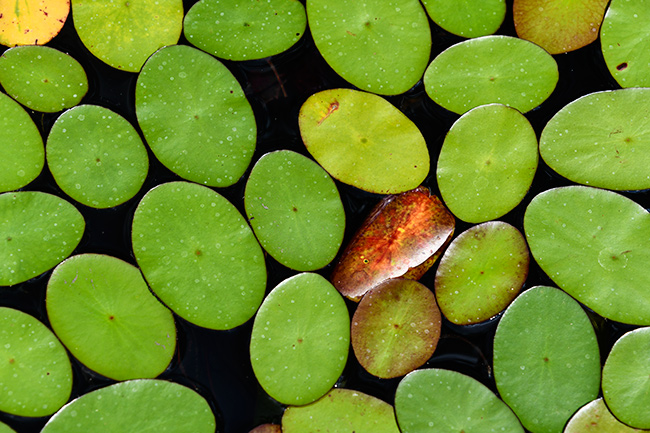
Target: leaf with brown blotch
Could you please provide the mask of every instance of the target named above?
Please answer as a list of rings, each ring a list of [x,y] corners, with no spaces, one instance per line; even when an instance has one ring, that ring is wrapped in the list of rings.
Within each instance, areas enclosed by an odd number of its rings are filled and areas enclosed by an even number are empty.
[[[36,0],[6,1],[2,0],[0,4],[0,44],[8,46],[25,45],[42,45],[47,43],[60,32],[68,16],[70,9],[70,0]]]
[[[258,426],[249,432],[250,433],[282,433],[282,429],[280,425],[274,424],[264,424]]]

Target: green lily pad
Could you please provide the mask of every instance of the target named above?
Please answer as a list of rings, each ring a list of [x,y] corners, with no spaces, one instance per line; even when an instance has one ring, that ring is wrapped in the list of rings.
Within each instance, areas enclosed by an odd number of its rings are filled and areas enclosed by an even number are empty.
[[[309,97],[300,109],[299,124],[302,137],[307,149],[317,162],[335,178],[342,182],[367,191],[383,194],[392,194],[406,191],[418,187],[428,174],[430,167],[428,150],[424,138],[416,126],[395,107],[381,97],[371,94],[349,89],[332,89],[319,92]]]
[[[402,433],[418,433],[422,432],[437,433],[466,432],[496,432],[523,433],[523,429],[514,413],[491,391],[484,385],[470,377],[454,371],[439,369],[426,369],[411,372],[400,383],[395,394],[395,411]]]
[[[559,1],[547,0],[515,0],[513,7],[514,24],[518,36],[539,45],[551,54],[556,54],[568,52],[584,47],[597,39],[600,26],[609,0],[596,0],[592,1],[572,0]]]
[[[88,82],[86,74],[82,66],[72,57],[55,49],[43,46],[23,46],[13,48],[4,52],[0,58],[0,82],[8,94],[25,106],[33,110],[44,112],[56,112],[77,105],[88,91]]]
[[[150,287],[165,304],[181,317],[199,326],[214,329],[230,329],[242,324],[251,318],[261,303],[264,296],[266,284],[266,268],[262,250],[246,221],[233,205],[220,195],[206,187],[185,182],[172,182],[157,186],[145,195],[135,211],[132,229],[132,239],[134,255]]]
[[[297,0],[250,0],[243,2],[236,0],[201,0],[190,9],[184,19],[184,34],[188,41],[200,49],[221,58],[232,60],[247,60],[260,59],[282,53],[296,43],[304,33],[306,28],[306,14],[304,6]]]
[[[12,428],[5,424],[1,422],[0,423],[0,433],[17,433]]]
[[[253,229],[263,248],[280,263],[288,267],[301,271],[315,270],[323,267],[333,260],[342,242],[345,225],[345,215],[342,203],[336,186],[328,174],[312,160],[294,152],[283,150],[267,154],[260,158],[254,167],[246,184],[245,203],[246,213]]]
[[[2,145],[0,149],[0,192],[11,191],[25,186],[39,175],[44,165],[44,152],[43,142],[39,131],[29,115],[20,105],[5,94],[0,93],[0,141]]]
[[[612,413],[621,421],[629,426],[641,429],[650,429],[650,414],[648,410],[650,403],[650,352],[650,328],[645,327],[631,331],[622,336],[613,346],[604,365],[602,375],[602,386],[604,399]]]
[[[346,363],[350,341],[350,321],[345,302],[331,284],[318,274],[302,273],[284,280],[268,294],[256,316],[251,337],[250,354],[253,370],[260,384],[271,397],[284,404],[303,405],[315,401],[330,390],[341,374]]]
[[[4,1],[0,3],[0,44],[8,46],[25,45],[42,45],[47,43],[60,32],[70,12],[70,0],[22,0],[20,1]]]
[[[503,399],[515,412],[526,429],[534,433],[553,433],[560,432],[570,417],[583,405],[598,397],[600,385],[600,355],[595,333],[589,318],[579,304],[565,293],[555,288],[539,286],[523,292],[508,308],[499,322],[494,339],[494,375],[498,391]]]
[[[547,124],[542,133],[540,140],[540,152],[542,157],[551,168],[563,176],[576,182],[602,188],[618,190],[633,190],[650,188],[650,175],[646,174],[650,160],[644,156],[650,152],[650,125],[646,113],[650,111],[650,89],[642,88],[635,88],[591,93],[572,102],[560,110]]]
[[[187,46],[170,46],[160,50],[148,60],[138,78],[135,98],[136,112],[139,124],[150,147],[157,158],[168,168],[185,179],[211,186],[223,187],[232,185],[241,177],[251,161],[256,142],[256,122],[251,107],[236,79],[223,64],[208,54]]]
[[[601,397],[584,406],[577,412],[573,416],[569,421],[564,429],[564,433],[628,433],[643,432],[641,430],[630,427],[622,423],[613,416]]]
[[[316,46],[329,65],[343,78],[362,90],[385,95],[396,95],[407,91],[420,80],[429,60],[431,45],[431,36],[427,16],[419,1],[415,0],[387,0],[379,2],[362,2],[346,0],[308,0],[307,5],[307,14],[311,31]]]
[[[115,68],[132,72],[139,72],[148,57],[163,46],[176,44],[180,38],[183,21],[183,0],[160,0],[153,2],[149,0],[96,0],[92,1],[80,0],[72,0],[72,9],[75,28],[82,42],[90,52],[104,62]]]
[[[85,254],[72,257],[56,267],[48,283],[46,300],[48,317],[53,330],[62,342],[75,357],[89,368],[107,377],[117,380],[156,377],[166,369],[174,353],[176,342],[176,333],[173,315],[150,292],[139,270],[133,266],[114,257],[95,254]]]
[[[432,61],[424,74],[424,83],[427,94],[438,104],[450,111],[461,114],[477,106],[493,103],[499,103],[510,106],[524,113],[538,106],[550,96],[556,86],[559,76],[556,62],[545,50],[530,42],[517,38],[505,36],[485,36],[456,44],[445,50]]]
[[[194,391],[182,385],[161,380],[142,379],[117,383],[85,394],[68,404],[50,419],[43,429],[42,433],[83,433],[91,431],[95,433],[134,432],[197,433],[214,433],[216,425],[214,415],[205,399]]]
[[[621,87],[625,88],[634,87],[650,87],[650,76],[647,65],[650,61],[648,57],[650,50],[650,10],[644,0],[611,0],[602,24],[600,37],[601,41],[601,48],[606,65],[611,74]]]
[[[0,286],[14,285],[28,280],[52,268],[69,256],[79,243],[85,228],[84,218],[71,204],[55,196],[40,192],[25,192],[4,193],[0,195],[0,245]]]
[[[453,323],[461,325],[478,323],[493,317],[509,305],[522,288],[528,274],[529,262],[529,253],[523,235],[514,227],[501,221],[491,221],[472,227],[461,234],[450,244],[440,262],[435,276],[435,291],[439,306],[445,317]]]
[[[130,199],[139,191],[147,175],[149,165],[147,152],[137,132],[126,119],[106,108],[90,105],[84,105],[70,109],[57,118],[48,137],[46,149],[48,166],[55,180],[61,189],[76,201],[88,206],[98,208],[107,208],[116,206]]]
[[[505,17],[506,11],[506,4],[505,0],[421,0],[428,14],[434,22],[445,30],[456,35],[468,38],[472,38],[489,35],[495,33],[501,25]]]
[[[546,191],[535,197],[528,206],[524,218],[524,228],[531,253],[544,272],[562,289],[603,317],[620,322],[639,325],[650,325],[650,294],[647,289],[650,285],[650,275],[647,271],[647,265],[650,261],[650,252],[647,247],[650,237],[650,216],[646,210],[633,201],[613,192],[582,186],[571,186]]]
[[[472,109],[455,122],[447,134],[440,152],[437,168],[437,178],[441,196],[452,213],[462,220],[473,223],[483,222],[501,217],[514,208],[523,198],[532,184],[538,163],[538,144],[535,132],[526,118],[516,110],[499,104],[491,104]]]
[[[72,382],[72,370],[66,351],[51,331],[34,317],[20,311],[0,306],[0,361],[3,365],[0,369],[0,388],[3,396],[0,400],[0,410],[11,414],[28,417],[40,417],[52,414],[67,402],[71,394]]]
[[[392,406],[381,400],[366,394],[353,390],[339,388],[333,389],[319,400],[309,405],[297,407],[293,406],[286,408],[282,418],[282,433],[327,432],[383,433],[399,433]]]

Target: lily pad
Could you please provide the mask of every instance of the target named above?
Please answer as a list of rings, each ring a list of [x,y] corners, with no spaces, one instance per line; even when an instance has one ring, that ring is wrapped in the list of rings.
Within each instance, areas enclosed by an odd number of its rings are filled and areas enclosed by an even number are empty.
[[[402,376],[423,365],[433,354],[439,339],[441,330],[441,317],[433,293],[426,287],[416,281],[404,279],[393,279],[385,282],[366,293],[359,304],[352,319],[351,340],[355,355],[361,365],[370,373],[381,378],[392,378]]]
[[[411,372],[400,383],[395,394],[395,411],[402,433],[418,433],[422,432],[437,433],[466,432],[496,432],[523,433],[523,429],[514,413],[491,391],[484,385],[470,377],[454,371],[439,369],[426,369]]]
[[[390,0],[367,2],[361,2],[349,0],[308,0],[307,5],[307,13],[311,31],[317,48],[330,66],[343,78],[362,90],[385,95],[396,95],[407,91],[420,80],[429,60],[431,45],[431,36],[427,16],[419,1],[415,0]]]
[[[119,1],[107,0],[72,0],[72,9],[75,28],[82,42],[90,52],[104,62],[115,68],[131,72],[138,72],[149,57],[161,47],[176,44],[180,38],[183,21],[183,0],[160,0],[153,2],[149,0],[123,0]]]
[[[336,186],[328,174],[312,160],[294,152],[284,150],[270,153],[260,158],[254,167],[246,184],[245,197],[246,214],[263,248],[280,263],[288,267],[301,271],[315,270],[323,267],[333,260],[342,242],[345,225],[345,215],[342,203]]]
[[[72,257],[56,267],[48,283],[46,301],[48,317],[53,330],[62,342],[75,357],[89,368],[111,379],[120,380],[155,377],[164,371],[170,362],[175,350],[176,333],[173,315],[150,292],[139,270],[133,266],[114,257],[95,254],[85,254]]]
[[[200,49],[221,58],[232,60],[247,60],[260,59],[282,53],[296,43],[304,33],[306,28],[306,14],[304,6],[297,0],[248,0],[243,2],[236,0],[201,0],[190,9],[184,19],[184,34],[188,41]]]
[[[501,221],[493,221],[474,226],[459,235],[448,247],[439,264],[435,279],[435,291],[439,306],[445,317],[453,323],[463,325],[482,322],[496,315],[509,305],[522,288],[528,274],[529,262],[529,253],[523,235],[514,227]]]
[[[34,317],[20,311],[4,307],[0,307],[0,359],[2,366],[0,370],[0,388],[3,396],[0,402],[0,410],[10,414],[28,417],[40,417],[52,414],[67,402],[71,394],[72,382],[72,370],[66,351],[51,331]]]
[[[530,42],[509,36],[485,36],[456,44],[445,50],[432,61],[424,75],[425,92],[438,104],[455,113],[462,114],[477,106],[493,103],[499,103],[510,106],[523,113],[531,110],[539,105],[550,96],[556,86],[559,76],[556,62],[545,50]]]
[[[472,109],[455,122],[447,134],[440,152],[437,168],[437,180],[442,198],[453,214],[462,220],[473,223],[483,222],[501,217],[514,208],[523,198],[532,184],[538,163],[538,144],[535,132],[526,118],[516,110],[500,104],[491,104]]]
[[[543,159],[553,170],[573,181],[597,187],[618,190],[633,190],[650,188],[650,175],[646,172],[650,159],[645,157],[650,151],[650,123],[647,118],[650,111],[650,89],[642,88],[636,88],[592,93],[572,102],[556,113],[543,130],[540,140],[540,152]]]
[[[505,17],[506,11],[506,4],[505,0],[421,0],[428,14],[434,22],[445,30],[456,35],[468,38],[472,38],[489,35],[495,33],[501,25]]]
[[[106,108],[90,105],[84,105],[70,109],[57,118],[48,137],[46,150],[48,166],[55,180],[61,189],[75,200],[87,206],[98,208],[107,208],[116,206],[130,199],[139,191],[147,175],[149,165],[147,152],[137,132],[126,119]]]
[[[523,293],[510,305],[499,322],[494,339],[494,376],[498,390],[502,398],[518,416],[524,427],[533,433],[555,433],[561,431],[568,420],[580,407],[598,397],[600,385],[600,359],[597,339],[589,318],[579,304],[565,293],[552,287],[537,286]]]
[[[0,149],[0,192],[11,191],[25,186],[37,177],[42,170],[44,163],[44,152],[43,142],[39,131],[29,115],[20,105],[5,94],[0,93],[0,141],[2,145]]]
[[[333,389],[319,400],[309,405],[297,407],[293,406],[286,408],[282,418],[282,433],[326,432],[385,433],[399,433],[392,406],[381,400],[366,394],[353,390],[339,388]]]
[[[282,433],[282,428],[280,425],[267,423],[259,426],[250,431],[249,433]]]
[[[0,199],[0,262],[0,286],[14,285],[28,280],[54,267],[71,254],[81,239],[85,226],[84,218],[71,204],[55,196],[46,193],[25,191],[1,194]]]
[[[44,112],[56,112],[77,105],[88,91],[88,82],[86,74],[83,68],[75,59],[68,55],[52,48],[41,46],[23,46],[13,48],[4,52],[0,58],[0,82],[7,93],[19,102],[32,110]]]
[[[1,422],[0,423],[0,433],[16,433],[15,430],[14,430],[7,425]]]
[[[95,433],[133,432],[198,433],[214,433],[216,425],[214,416],[206,400],[194,391],[184,386],[168,381],[144,379],[118,383],[87,393],[69,403],[50,419],[43,429],[42,433],[83,433],[91,431]]]
[[[628,433],[643,432],[641,430],[630,427],[617,420],[611,413],[601,397],[584,406],[577,412],[573,416],[569,421],[564,429],[564,433]]]
[[[544,272],[562,289],[603,317],[625,323],[640,325],[650,324],[650,294],[647,289],[650,285],[650,275],[647,271],[647,265],[650,261],[650,252],[647,247],[650,237],[650,216],[647,211],[632,200],[610,191],[581,186],[571,186],[548,190],[535,197],[528,206],[524,218],[524,228],[531,253]]]
[[[602,380],[603,397],[612,413],[621,421],[629,426],[641,429],[650,429],[650,414],[648,410],[650,403],[650,383],[647,379],[650,375],[650,328],[645,327],[631,331],[622,336],[613,346],[603,367]]]
[[[70,0],[17,0],[15,1],[3,1],[0,5],[0,44],[8,46],[25,45],[42,45],[47,43],[60,32],[70,11]]]
[[[148,143],[156,157],[168,168],[185,179],[211,186],[223,187],[232,185],[240,178],[248,167],[255,149],[257,129],[252,109],[236,79],[223,64],[208,54],[187,46],[170,46],[160,50],[148,60],[138,78],[135,104],[138,121]]]
[[[350,322],[346,304],[330,283],[318,274],[302,273],[284,280],[268,294],[256,316],[251,337],[250,354],[253,370],[260,384],[271,397],[284,404],[303,405],[315,401],[330,390],[341,374],[346,363],[350,341]]]
[[[427,188],[422,187],[402,194],[385,197],[370,213],[342,254],[330,278],[336,288],[347,298],[357,301],[368,291],[386,280],[403,276],[413,279],[419,279],[431,266],[438,256],[442,247],[451,239],[455,225],[455,220],[435,195],[431,195]]]
[[[172,182],[157,186],[145,195],[135,211],[132,229],[132,239],[134,255],[152,290],[169,308],[186,320],[200,326],[213,329],[230,329],[242,324],[251,318],[261,303],[264,296],[266,284],[266,268],[262,250],[245,220],[233,205],[220,195],[206,187],[185,182]]]
[[[418,187],[430,172],[429,155],[424,138],[416,126],[395,107],[379,96],[350,89],[332,89],[319,92],[309,97],[300,109],[299,120],[300,131],[307,149],[317,162],[335,178],[342,182],[367,191],[383,194],[392,194],[406,191]]]

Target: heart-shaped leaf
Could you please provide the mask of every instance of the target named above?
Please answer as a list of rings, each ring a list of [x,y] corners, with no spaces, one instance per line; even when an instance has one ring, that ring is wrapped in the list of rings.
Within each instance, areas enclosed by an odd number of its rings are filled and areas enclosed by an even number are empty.
[[[501,25],[505,17],[506,11],[506,0],[421,0],[428,14],[434,22],[448,32],[467,38],[471,38],[489,35],[495,33]]]
[[[61,31],[70,11],[70,0],[21,0],[19,1],[4,1],[0,3],[0,44],[8,46],[25,45],[42,45],[47,43]]]
[[[574,414],[565,427],[564,433],[630,433],[643,432],[643,430],[632,428],[622,423],[613,416],[601,397],[584,406]]]

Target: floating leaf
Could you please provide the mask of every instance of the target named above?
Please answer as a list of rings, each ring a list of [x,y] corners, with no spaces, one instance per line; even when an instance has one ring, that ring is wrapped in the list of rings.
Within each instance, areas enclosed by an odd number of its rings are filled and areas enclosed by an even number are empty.
[[[617,420],[611,413],[601,397],[584,406],[577,412],[573,416],[569,421],[564,429],[564,433],[629,433],[642,432],[642,430],[635,429],[624,424]]]
[[[136,112],[139,124],[150,147],[157,158],[168,168],[183,178],[210,186],[226,187],[234,184],[243,174],[251,161],[256,141],[256,125],[252,109],[238,82],[223,64],[209,55],[188,46],[171,46],[160,50],[148,60],[138,78],[136,90]]]
[[[306,30],[306,14],[304,6],[297,0],[249,0],[244,2],[237,0],[200,0],[190,9],[184,19],[184,34],[188,41],[202,50],[221,58],[232,60],[252,60],[276,55],[288,49],[298,41]]]
[[[422,0],[428,14],[434,22],[448,32],[467,38],[473,38],[493,34],[499,29],[505,17],[506,11],[506,4],[505,0]]]
[[[304,405],[313,402],[329,391],[342,373],[348,354],[350,334],[350,322],[346,304],[330,283],[318,274],[302,273],[284,280],[268,294],[256,316],[251,337],[250,354],[253,370],[260,384],[271,397],[284,404]]]
[[[248,433],[283,433],[282,430],[281,426],[276,424],[264,424],[255,428]]]
[[[42,45],[47,43],[60,32],[66,20],[70,10],[70,0],[18,0],[12,1],[8,0],[0,3],[0,44],[8,46],[25,45]]]
[[[1,422],[0,423],[0,433],[16,433],[15,430],[14,430],[7,425]]]
[[[450,111],[461,114],[477,106],[493,103],[499,103],[513,107],[523,113],[531,110],[539,105],[551,95],[559,78],[557,65],[553,57],[537,45],[521,39],[505,36],[485,36],[456,44],[445,50],[432,61],[424,74],[424,83],[427,94],[438,104]]]
[[[345,225],[345,214],[337,188],[328,174],[319,166],[311,160],[297,153],[283,150],[270,153],[260,158],[254,167],[246,184],[245,197],[246,213],[258,239],[266,251],[283,265],[300,271],[315,270],[323,267],[333,260],[342,242]]]
[[[445,203],[454,215],[467,222],[477,223],[499,218],[514,208],[524,197],[533,181],[538,162],[538,146],[535,132],[526,118],[516,110],[499,104],[491,104],[472,109],[455,122],[447,134],[440,152],[437,168],[437,179],[441,195]]]
[[[332,176],[342,182],[367,191],[384,194],[390,194],[402,192],[418,187],[429,173],[429,155],[425,140],[416,126],[395,107],[379,96],[350,89],[332,89],[319,92],[309,97],[300,109],[299,124],[302,137],[308,151]]]

